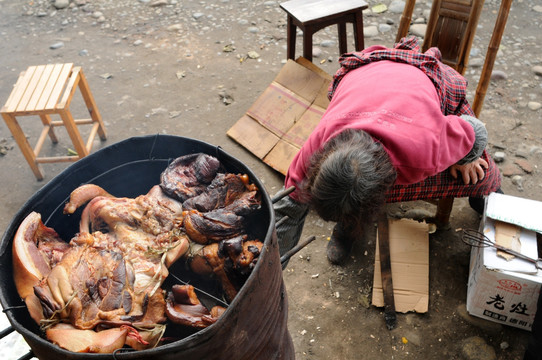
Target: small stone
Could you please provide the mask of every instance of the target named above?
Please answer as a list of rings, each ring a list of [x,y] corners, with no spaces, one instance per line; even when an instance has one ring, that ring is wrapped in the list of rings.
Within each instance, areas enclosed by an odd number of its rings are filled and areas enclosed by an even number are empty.
[[[540,110],[538,109],[542,108],[542,104],[537,102],[531,101],[527,103],[527,105],[530,110],[535,111]]]
[[[500,163],[504,161],[506,157],[506,154],[503,152],[499,151],[494,153],[493,158],[496,163]]]
[[[204,14],[199,12],[195,13],[191,16],[196,20],[200,20],[199,19],[204,16]]]
[[[509,348],[509,343],[505,341],[504,341],[500,344],[500,348],[503,350],[505,350]]]
[[[517,186],[518,191],[523,191],[523,177],[519,175],[514,175],[511,180],[513,184]]]
[[[388,9],[390,13],[400,14],[403,12],[405,5],[405,1],[399,0],[393,0],[389,5]]]
[[[91,16],[96,19],[101,18],[99,17],[103,16],[103,13],[99,11],[94,11],[96,12],[93,12]]]
[[[527,160],[525,159],[519,158],[515,160],[515,164],[516,164],[523,170],[528,173],[532,173],[534,169],[533,165]]]
[[[64,45],[64,43],[62,42],[58,42],[53,44],[48,47],[53,50],[55,50],[63,47]]]
[[[390,25],[386,24],[379,24],[378,27],[378,31],[379,29],[380,33],[386,33],[390,31],[391,31],[392,27]]]
[[[140,39],[139,39],[133,42],[134,47],[135,46],[138,46],[142,44],[144,42]]]
[[[170,31],[177,31],[182,29],[182,24],[178,23],[179,24],[174,24],[167,27],[167,30]]]
[[[79,55],[80,56],[88,56],[89,54],[88,50],[84,49],[82,50],[80,50]]]
[[[542,76],[542,66],[538,65],[532,68],[532,70],[536,75],[541,76]]]
[[[68,7],[70,3],[70,1],[68,0],[55,0],[53,6],[57,9],[63,9]]]
[[[410,32],[414,35],[420,37],[424,37],[426,32],[427,26],[426,24],[412,24],[410,28]]]
[[[313,57],[318,58],[322,55],[322,49],[321,49],[318,47],[313,47],[313,49],[312,53]]]
[[[508,76],[507,75],[504,71],[498,70],[493,70],[492,74],[491,75],[491,79],[494,80],[506,80]]]
[[[255,34],[259,32],[259,28],[257,27],[251,26],[253,27],[250,27],[246,30],[249,30],[247,31],[253,34]]]
[[[514,175],[518,175],[523,173],[519,167],[512,163],[506,163],[500,167],[501,172],[503,176],[510,177]]]
[[[158,0],[156,1],[155,1],[149,4],[150,7],[157,7],[167,5],[167,0]]]
[[[333,40],[325,40],[320,43],[320,46],[325,47],[331,47],[335,45],[335,41]]]
[[[533,11],[540,13],[542,13],[542,5],[537,5],[533,7]]]
[[[368,38],[378,36],[379,34],[377,26],[371,26],[364,27],[364,36]]]
[[[247,54],[248,57],[252,59],[256,59],[260,57],[260,55],[255,51],[248,51]]]
[[[468,67],[473,68],[479,68],[483,66],[484,62],[484,60],[480,58],[473,58],[475,59],[471,59],[468,64]]]
[[[415,24],[424,24],[425,22],[425,18],[423,17],[419,17],[417,18],[412,22]]]

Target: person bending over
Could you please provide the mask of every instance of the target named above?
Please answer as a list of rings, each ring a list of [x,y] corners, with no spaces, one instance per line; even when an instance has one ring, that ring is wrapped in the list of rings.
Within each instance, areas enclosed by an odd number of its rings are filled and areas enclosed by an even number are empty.
[[[297,189],[274,205],[277,220],[289,216],[277,229],[281,256],[299,242],[307,212],[312,208],[323,220],[336,222],[327,249],[328,260],[336,264],[341,263],[348,255],[354,242],[361,236],[363,227],[373,222],[384,203],[468,196],[472,207],[481,212],[483,208],[483,196],[500,189],[501,176],[494,162],[486,152],[487,132],[483,123],[476,119],[466,97],[467,81],[452,68],[442,63],[440,51],[434,47],[422,54],[416,37],[404,38],[392,49],[374,45],[362,51],[345,54],[340,59],[341,67],[335,75],[329,90],[330,103],[321,120],[290,164],[285,181],[285,189],[294,185]]]

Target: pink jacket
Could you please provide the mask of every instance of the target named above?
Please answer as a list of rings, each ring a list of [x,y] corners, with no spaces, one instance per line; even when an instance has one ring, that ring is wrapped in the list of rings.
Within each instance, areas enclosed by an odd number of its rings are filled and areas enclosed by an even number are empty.
[[[343,130],[351,128],[364,130],[383,145],[397,171],[396,185],[412,184],[443,171],[464,157],[472,148],[475,138],[474,130],[469,123],[454,115],[444,116],[441,111],[439,98],[432,82],[426,74],[414,66],[402,63],[384,60],[368,64],[348,72],[340,82],[330,103],[320,122],[291,163],[285,181],[286,187],[298,184],[305,178],[311,155],[318,150],[331,138]],[[297,200],[296,192],[290,195]]]

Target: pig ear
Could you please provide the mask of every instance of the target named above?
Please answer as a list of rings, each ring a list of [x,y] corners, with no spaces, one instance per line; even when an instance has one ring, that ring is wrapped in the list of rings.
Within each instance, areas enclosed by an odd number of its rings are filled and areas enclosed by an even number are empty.
[[[18,229],[13,240],[12,249],[13,255],[14,277],[17,290],[22,299],[34,293],[33,288],[44,277],[51,271],[50,267],[43,254],[39,252],[37,245],[41,232],[51,232],[49,234],[58,236],[52,229],[48,228],[42,223],[40,213],[32,212],[23,220]]]
[[[113,328],[97,332],[93,330],[80,330],[68,324],[59,323],[46,331],[47,339],[59,346],[70,351],[84,353],[110,353],[124,346],[129,329],[124,327],[117,328]]]

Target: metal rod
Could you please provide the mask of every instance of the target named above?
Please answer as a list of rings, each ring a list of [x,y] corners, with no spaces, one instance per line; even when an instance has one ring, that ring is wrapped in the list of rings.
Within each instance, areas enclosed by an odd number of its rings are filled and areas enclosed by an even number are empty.
[[[29,352],[19,358],[18,360],[29,360],[33,358],[34,356],[33,352],[31,351],[29,351]]]
[[[284,254],[280,259],[281,264],[282,264],[288,260],[296,253],[303,248],[313,241],[317,238],[313,235],[306,239],[302,242],[298,244]]]
[[[8,326],[8,327],[0,331],[0,339],[3,338],[8,335],[15,330],[14,329],[12,326]]]
[[[203,294],[209,297],[227,307],[230,305],[228,304],[222,300],[196,287],[194,287],[194,289]],[[178,281],[185,285],[190,285],[189,283],[184,281],[178,277],[174,274],[170,273],[170,275],[176,279]]]
[[[288,195],[294,191],[295,190],[295,186],[292,186],[288,188],[281,191],[276,194],[271,198],[271,202],[274,204],[287,195]]]
[[[287,218],[288,219],[290,218],[286,215],[283,217],[275,223],[275,226],[276,228],[280,226],[285,222],[286,222]]]

